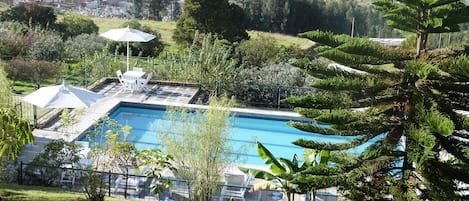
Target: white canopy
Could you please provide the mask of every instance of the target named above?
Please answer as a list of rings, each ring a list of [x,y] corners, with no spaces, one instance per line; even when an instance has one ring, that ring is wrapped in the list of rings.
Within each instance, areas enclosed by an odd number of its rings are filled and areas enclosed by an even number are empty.
[[[116,41],[122,41],[127,42],[127,70],[129,70],[129,42],[147,42],[157,37],[151,34],[140,31],[135,29],[132,29],[129,27],[126,28],[112,29],[101,34],[100,35],[100,36]]]
[[[83,108],[88,107],[98,99],[103,97],[103,95],[82,88],[70,86],[64,84],[60,85],[43,87],[26,96],[21,100],[43,108]]]

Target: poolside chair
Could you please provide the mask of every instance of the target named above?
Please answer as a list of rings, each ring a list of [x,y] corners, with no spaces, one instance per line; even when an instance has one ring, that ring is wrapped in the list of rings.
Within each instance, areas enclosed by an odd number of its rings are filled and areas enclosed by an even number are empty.
[[[244,195],[248,184],[249,179],[248,176],[244,175],[233,174],[229,173],[225,173],[224,175],[225,181],[222,188],[219,199],[219,201],[228,200],[238,200],[245,201]]]
[[[143,168],[138,175],[134,176],[129,176],[126,180],[125,175],[119,175],[116,180],[115,182],[114,193],[116,193],[118,189],[122,189],[127,187],[127,189],[133,189],[138,193],[140,189],[140,186],[144,185],[146,183],[147,179],[145,175],[150,169],[151,167],[149,166],[147,166]]]
[[[66,183],[70,183],[72,186],[75,183],[76,177],[77,176],[74,170],[73,169],[73,165],[71,164],[66,164],[62,166],[62,168],[66,168],[61,172],[60,184]]]
[[[139,79],[138,83],[139,87],[140,88],[146,92],[149,92],[150,90],[147,85],[148,85],[148,83],[151,79],[153,76],[153,72],[149,72],[146,78],[144,79]]]
[[[120,83],[122,86],[121,88],[124,90],[130,91],[132,93],[137,90],[138,82],[138,80],[133,79],[129,79],[124,76],[121,71],[122,70],[117,70],[116,73]]]

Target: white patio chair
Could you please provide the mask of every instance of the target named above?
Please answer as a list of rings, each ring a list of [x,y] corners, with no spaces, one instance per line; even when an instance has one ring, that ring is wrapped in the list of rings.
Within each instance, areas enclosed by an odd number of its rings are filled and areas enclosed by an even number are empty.
[[[129,176],[126,182],[126,179],[124,175],[119,175],[116,180],[115,182],[114,193],[116,193],[118,189],[122,189],[126,187],[127,184],[127,189],[135,189],[135,193],[136,191],[138,193],[140,189],[139,188],[145,183],[147,179],[145,175],[147,171],[149,171],[151,167],[149,166],[145,167],[144,167],[142,171],[136,176]]]
[[[66,183],[70,183],[72,186],[75,183],[76,177],[77,176],[74,170],[73,169],[73,165],[71,164],[66,164],[61,167],[66,168],[62,171],[61,175],[60,184]]]
[[[121,84],[121,87],[123,90],[127,90],[132,91],[131,84],[132,84],[129,80],[124,77],[121,70],[117,70],[116,73],[117,76],[120,84]]]
[[[153,72],[149,72],[146,78],[144,79],[139,79],[139,83],[138,84],[140,89],[142,89],[146,92],[148,92],[151,90],[148,87],[148,83],[151,79],[153,76]]]
[[[228,200],[238,200],[245,201],[244,195],[247,187],[248,181],[249,181],[248,176],[244,175],[233,174],[229,173],[225,173],[224,175],[225,181],[221,191],[219,201]]]
[[[141,72],[143,71],[143,68],[137,67],[133,67],[133,69],[131,70]]]

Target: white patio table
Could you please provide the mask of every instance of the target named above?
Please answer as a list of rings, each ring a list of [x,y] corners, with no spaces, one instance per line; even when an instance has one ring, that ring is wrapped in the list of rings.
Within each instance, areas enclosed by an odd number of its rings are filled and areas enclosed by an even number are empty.
[[[131,92],[138,91],[142,90],[141,89],[141,87],[138,83],[138,80],[146,73],[142,71],[128,71],[123,74],[124,79],[130,84]]]

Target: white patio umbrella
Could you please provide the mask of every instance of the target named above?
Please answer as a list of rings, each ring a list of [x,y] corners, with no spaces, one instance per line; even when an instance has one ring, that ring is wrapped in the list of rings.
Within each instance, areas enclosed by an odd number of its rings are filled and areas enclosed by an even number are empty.
[[[127,27],[128,28],[112,29],[101,34],[100,35],[100,36],[116,41],[123,41],[127,42],[127,70],[129,70],[129,42],[147,42],[157,37],[151,34]]]
[[[103,95],[90,91],[86,89],[67,85],[64,83],[62,84],[53,86],[43,87],[24,97],[21,99],[24,101],[43,108],[84,108],[88,107],[98,99],[103,97]]]

